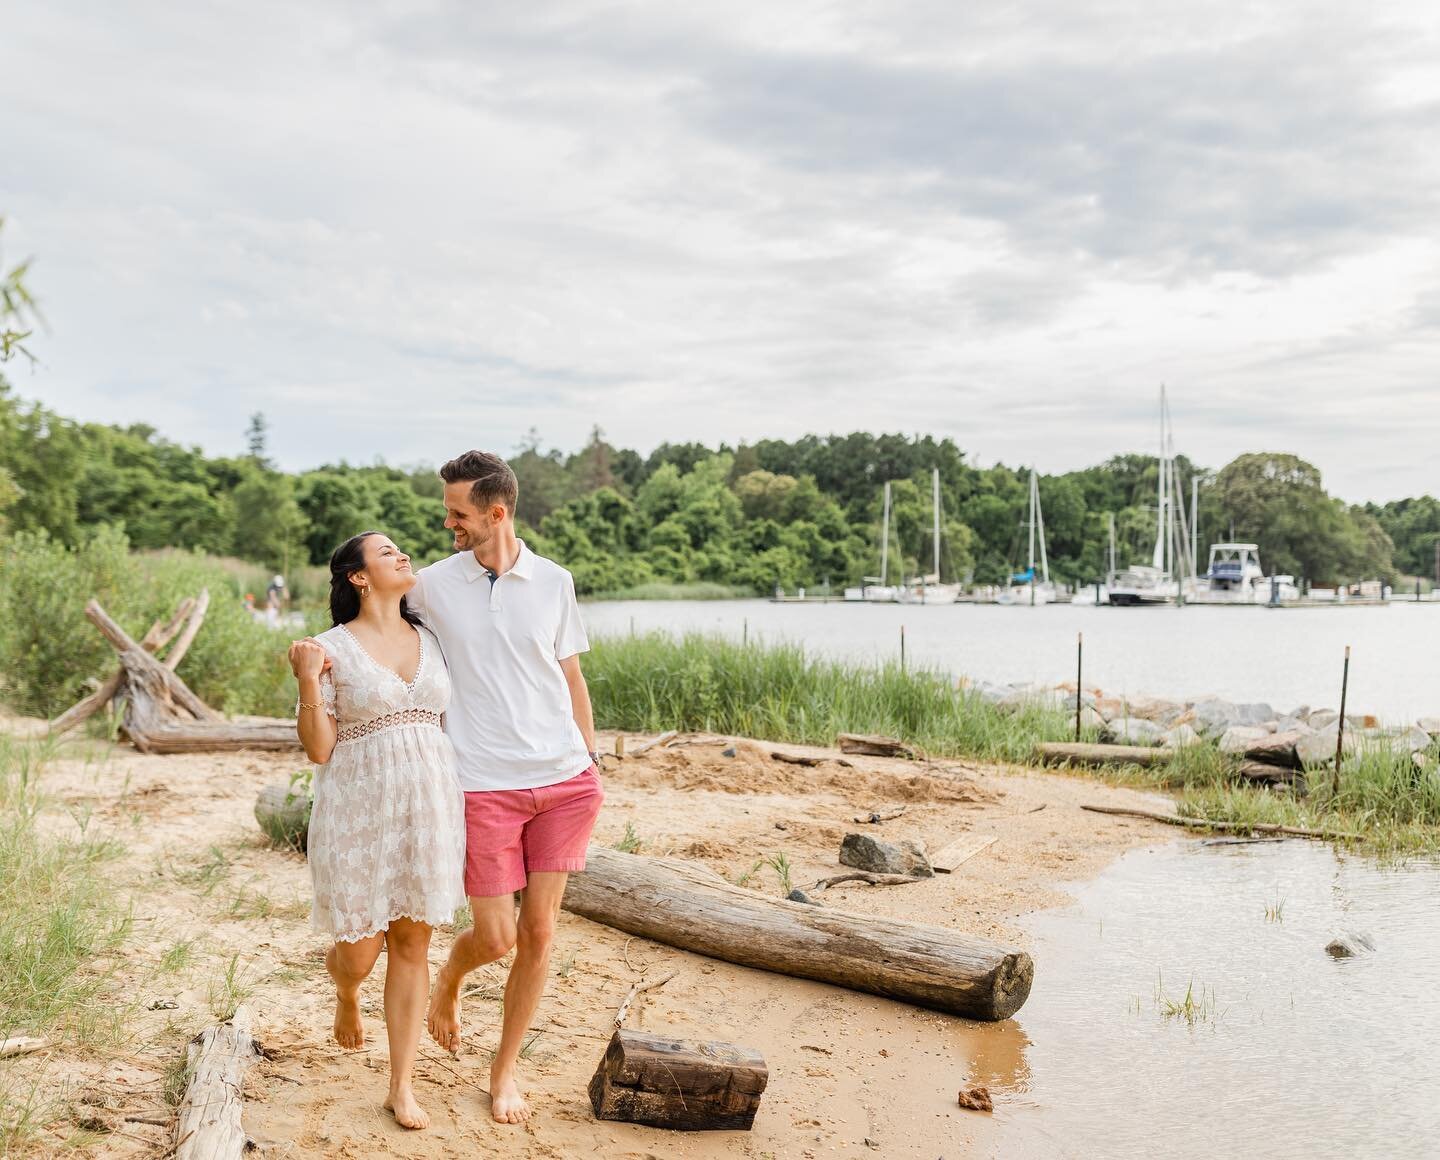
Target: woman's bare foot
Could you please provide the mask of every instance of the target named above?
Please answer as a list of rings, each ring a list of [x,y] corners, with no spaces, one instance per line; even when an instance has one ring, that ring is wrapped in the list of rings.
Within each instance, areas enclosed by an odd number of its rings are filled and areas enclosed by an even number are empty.
[[[419,1106],[410,1087],[406,1086],[391,1090],[383,1105],[385,1109],[391,1111],[399,1124],[408,1129],[422,1129],[430,1127],[430,1119],[427,1113]]]
[[[496,1122],[514,1124],[525,1123],[531,1116],[531,1109],[520,1091],[513,1069],[500,1072],[492,1070],[490,1091],[492,1102],[492,1117]]]
[[[358,989],[348,995],[337,991],[337,998],[333,1032],[336,1043],[343,1048],[354,1050],[362,1049],[365,1044],[364,1028],[359,1005],[359,994]]]
[[[457,1055],[461,1047],[459,981],[451,982],[447,965],[438,972],[431,995],[427,1020],[427,1027],[432,1038],[440,1047],[453,1055]]]

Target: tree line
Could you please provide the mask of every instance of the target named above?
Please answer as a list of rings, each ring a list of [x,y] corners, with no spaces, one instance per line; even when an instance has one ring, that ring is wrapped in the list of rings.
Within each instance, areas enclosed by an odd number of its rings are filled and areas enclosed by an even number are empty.
[[[611,445],[597,427],[585,447],[569,454],[548,448],[534,432],[508,456],[520,482],[519,523],[532,546],[571,567],[582,593],[616,592],[648,584],[715,583],[754,591],[851,585],[879,568],[882,484],[891,481],[891,575],[929,571],[932,554],[931,472],[940,474],[942,574],[974,583],[1000,583],[1027,563],[1028,468],[973,466],[952,439],[870,433],[763,440],[735,447],[666,442],[647,454]],[[324,563],[337,543],[364,527],[384,529],[421,561],[450,551],[440,508],[441,485],[432,467],[334,464],[293,474],[279,471],[268,457],[266,420],[252,417],[245,455],[218,458],[171,441],[147,424],[120,426],[74,421],[17,398],[0,379],[0,523],[12,530],[42,530],[62,544],[74,544],[103,524],[121,526],[135,549],[172,547],[239,557],[278,570]],[[1258,542],[1266,567],[1322,583],[1431,574],[1440,533],[1440,503],[1430,496],[1354,507],[1326,494],[1317,468],[1289,454],[1254,452],[1212,472],[1179,458],[1179,480],[1199,479],[1199,544],[1233,538]],[[1070,583],[1091,583],[1106,572],[1109,518],[1114,517],[1119,564],[1146,559],[1154,540],[1157,461],[1134,453],[1082,470],[1038,479],[1052,575]]]

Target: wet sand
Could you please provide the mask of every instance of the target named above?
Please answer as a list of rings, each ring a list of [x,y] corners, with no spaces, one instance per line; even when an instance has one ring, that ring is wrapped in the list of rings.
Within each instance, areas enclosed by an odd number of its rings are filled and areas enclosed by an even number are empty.
[[[416,1092],[434,1120],[427,1132],[406,1132],[384,1111],[386,1051],[380,1015],[384,957],[362,994],[369,1042],[362,1052],[344,1052],[328,1041],[334,998],[322,962],[326,941],[308,928],[309,879],[303,857],[266,848],[251,815],[257,790],[301,768],[299,756],[245,754],[147,757],[122,746],[80,742],[47,770],[45,788],[70,808],[48,824],[117,837],[126,853],[105,871],[134,908],[135,930],[116,979],[114,1000],[130,1004],[123,1050],[61,1054],[75,1097],[119,1127],[100,1155],[161,1155],[173,1130],[124,1118],[168,1120],[162,1081],[190,1037],[207,1025],[232,957],[266,1055],[246,1081],[245,1128],[279,1155],[448,1157],[460,1153],[525,1157],[923,1157],[1000,1154],[994,1120],[956,1107],[956,1091],[969,1081],[992,1085],[999,1109],[1026,1081],[1024,1019],[982,1024],[843,989],[716,962],[563,914],[554,953],[552,981],[522,1075],[537,1114],[524,1128],[493,1124],[488,1110],[488,1049],[498,1036],[502,963],[478,973],[463,1013],[465,1048],[457,1060],[424,1042]],[[827,906],[958,928],[1025,947],[1024,916],[1070,901],[1058,884],[1091,877],[1124,850],[1175,836],[1148,822],[1083,813],[1080,803],[1155,806],[1155,797],[1077,777],[957,761],[915,762],[838,755],[834,750],[739,741],[734,758],[722,755],[729,738],[683,738],[681,744],[606,764],[607,799],[595,841],[613,846],[631,825],[644,853],[696,860],[766,895],[784,894],[777,871],[756,861],[784,854],[793,885],[804,887],[837,870],[838,843],[852,828],[923,841],[931,851],[968,832],[998,839],[952,874],[897,887],[840,886],[824,893]],[[633,980],[679,969],[677,978],[640,999],[626,1026],[688,1037],[738,1041],[761,1050],[771,1070],[753,1132],[686,1135],[593,1120],[584,1089],[606,1044],[616,1006]],[[904,815],[876,826],[855,825],[855,813],[904,804]],[[177,972],[159,968],[166,951],[188,941],[191,961]],[[813,769],[774,760],[776,750],[824,759]],[[432,965],[442,962],[451,934],[442,929],[434,941]]]

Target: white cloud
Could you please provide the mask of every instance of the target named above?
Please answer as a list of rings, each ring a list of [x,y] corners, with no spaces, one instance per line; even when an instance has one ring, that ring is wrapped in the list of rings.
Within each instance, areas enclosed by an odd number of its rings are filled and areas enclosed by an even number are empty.
[[[1440,38],[1431,6],[1273,6],[1111,2],[958,5],[926,2],[473,5],[464,3],[103,5],[63,0],[30,10],[0,43],[0,98],[7,115],[0,188],[9,252],[38,255],[33,280],[51,323],[38,372],[15,374],[19,390],[82,418],[139,421],[218,452],[239,450],[246,414],[265,409],[279,458],[293,468],[335,459],[439,460],[465,444],[509,449],[533,425],[551,442],[572,447],[598,422],[615,441],[644,449],[666,439],[719,441],[867,428],[952,434],[973,456],[1065,470],[1153,443],[1156,386],[1170,384],[1182,450],[1216,467],[1246,449],[1286,448],[1315,461],[1334,490],[1354,500],[1435,490],[1427,464],[1440,432],[1440,254],[1429,236],[1440,188],[1433,61]]]

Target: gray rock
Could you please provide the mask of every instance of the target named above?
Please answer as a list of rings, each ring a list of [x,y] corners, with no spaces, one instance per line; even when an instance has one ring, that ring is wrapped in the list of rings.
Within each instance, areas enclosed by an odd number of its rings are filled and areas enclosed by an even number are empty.
[[[1315,731],[1308,723],[1305,716],[1299,713],[1282,716],[1275,724],[1275,733],[1280,734],[1291,734],[1304,735]]]
[[[1165,731],[1158,725],[1148,720],[1133,717],[1128,719],[1112,719],[1109,723],[1109,732],[1120,742],[1135,745],[1157,745]]]
[[[1417,727],[1423,730],[1433,738],[1437,735],[1440,735],[1440,717],[1425,717],[1419,719],[1416,723]]]
[[[1373,940],[1367,934],[1346,930],[1330,941],[1325,948],[1326,952],[1336,959],[1355,957],[1363,953],[1372,952],[1376,949]]]
[[[1085,706],[1081,708],[1080,719],[1082,729],[1092,729],[1102,731],[1107,730],[1107,722],[1093,707]]]
[[[1208,700],[1194,705],[1194,726],[1204,736],[1219,736],[1232,726],[1260,727],[1275,719],[1277,715],[1269,705],[1262,703],[1236,704],[1221,700]]]
[[[1159,724],[1171,722],[1185,711],[1185,706],[1174,701],[1145,695],[1138,695],[1129,698],[1127,702],[1128,714],[1131,718],[1139,718]]]
[[[787,900],[814,906],[821,905],[799,888],[794,888],[786,896]]]
[[[1161,745],[1170,748],[1178,749],[1200,744],[1202,739],[1193,727],[1187,723],[1182,723],[1175,726],[1163,735],[1161,739]]]
[[[722,749],[722,757],[732,758],[736,757],[737,753],[736,747],[732,746]]]
[[[1338,729],[1337,724],[1332,724],[1299,739],[1295,746],[1297,755],[1302,764],[1308,767],[1333,762],[1336,752]],[[1345,734],[1344,751],[1346,755],[1352,754],[1357,748],[1356,734],[1348,729]]]
[[[1244,752],[1245,758],[1250,761],[1283,767],[1289,769],[1302,769],[1303,765],[1298,755],[1296,747],[1301,738],[1310,735],[1296,732],[1285,732],[1265,735],[1247,747]]]
[[[887,842],[865,834],[851,832],[842,841],[839,856],[840,864],[872,873],[908,875],[912,877],[933,877],[934,872],[924,851],[918,844],[910,840]]]
[[[1231,726],[1225,730],[1219,741],[1219,747],[1222,752],[1233,755],[1242,755],[1256,743],[1269,738],[1272,734],[1266,729],[1254,726]]]
[[[1320,730],[1334,724],[1340,718],[1337,710],[1323,709],[1312,712],[1307,718],[1307,722],[1312,729]]]

